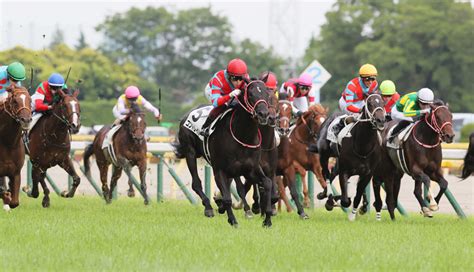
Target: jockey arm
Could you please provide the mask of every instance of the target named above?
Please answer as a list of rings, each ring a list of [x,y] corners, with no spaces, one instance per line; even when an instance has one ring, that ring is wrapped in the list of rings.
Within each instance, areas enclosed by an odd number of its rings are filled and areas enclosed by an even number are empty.
[[[409,117],[415,117],[420,115],[421,113],[420,111],[415,109],[416,103],[415,101],[410,100],[408,101],[407,101],[403,108],[403,112],[404,116]]]
[[[44,89],[42,88],[41,88],[43,83],[41,83],[38,87],[35,92],[31,97],[34,104],[34,111],[39,112],[43,112],[49,110],[49,106],[48,105],[44,103],[45,97]]]
[[[126,115],[128,114],[130,110],[126,107],[125,101],[120,97],[117,102],[117,106],[118,112],[122,115]]]
[[[351,112],[354,113],[358,113],[362,110],[354,104],[355,95],[351,90],[347,89],[346,88],[345,94],[346,94],[345,98],[346,98],[347,105],[346,109]]]
[[[145,108],[149,111],[153,113],[155,118],[158,118],[160,115],[159,109],[158,109],[155,107],[148,101],[142,96],[142,101],[144,109]]]

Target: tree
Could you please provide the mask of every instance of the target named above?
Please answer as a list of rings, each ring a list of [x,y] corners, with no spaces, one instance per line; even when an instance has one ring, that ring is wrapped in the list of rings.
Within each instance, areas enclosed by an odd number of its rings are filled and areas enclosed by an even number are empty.
[[[357,75],[357,70],[362,63],[373,63],[379,70],[379,80],[390,79],[396,82],[398,90],[403,94],[426,86],[434,90],[436,95],[449,103],[453,111],[474,111],[474,96],[470,79],[474,66],[474,31],[474,12],[468,3],[461,3],[451,0],[428,1],[418,0],[381,1],[371,0],[338,0],[332,11],[326,13],[327,23],[322,27],[320,37],[312,39],[303,59],[308,62],[316,58],[326,67],[333,77],[322,89],[321,95],[324,102],[338,100],[347,82]]]
[[[50,42],[49,48],[52,49],[58,45],[64,43],[64,33],[57,25],[55,31],[52,35],[51,44]]]
[[[75,46],[76,50],[80,50],[90,46],[86,43],[85,35],[81,29],[80,33],[80,37],[79,37],[77,45]]]

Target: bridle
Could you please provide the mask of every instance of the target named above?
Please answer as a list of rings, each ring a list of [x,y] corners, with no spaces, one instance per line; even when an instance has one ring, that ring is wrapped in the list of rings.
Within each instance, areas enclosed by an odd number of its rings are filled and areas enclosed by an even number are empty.
[[[384,116],[386,115],[386,112],[384,107],[383,106],[379,106],[375,107],[371,112],[368,108],[368,103],[366,102],[363,108],[364,108],[364,112],[357,121],[360,122],[370,122],[374,128],[378,127],[376,125],[375,115],[376,111],[382,111]],[[366,101],[370,101],[368,100],[372,98],[370,97],[376,97],[376,99],[380,99],[380,101],[383,101],[379,94],[370,94],[366,99]],[[368,118],[363,118],[361,117],[365,115]]]
[[[65,124],[68,129],[69,130],[73,129],[73,122],[72,124],[69,120],[72,115],[77,114],[79,120],[80,118],[80,112],[76,112],[74,111],[67,115],[65,114],[67,107],[64,105],[65,103],[64,97],[63,99],[62,97],[59,103],[56,104],[60,104],[54,107],[59,107],[60,115],[58,115],[54,110],[52,114],[64,124]]]
[[[443,108],[449,111],[448,107],[443,105],[444,106],[439,106],[437,107],[428,114],[425,114],[424,120],[427,125],[438,135],[438,140],[436,144],[431,145],[422,143],[416,136],[415,132],[415,128],[422,120],[417,121],[414,126],[413,131],[412,133],[414,138],[417,143],[426,148],[434,148],[438,146],[442,141],[442,137],[446,135],[443,131],[444,127],[448,125],[452,126],[452,122],[448,121],[442,123],[440,127],[437,120],[436,119],[436,111]]]
[[[4,111],[13,119],[17,122],[20,123],[20,119],[19,115],[22,110],[26,110],[31,116],[31,110],[30,105],[26,105],[25,103],[18,109],[14,110],[12,104],[14,100],[15,95],[21,95],[21,94],[29,96],[29,93],[25,90],[19,89],[15,89],[11,92],[11,96],[8,97],[5,102],[4,107]]]
[[[300,139],[299,140],[296,134],[295,135],[295,139],[301,143],[307,145],[309,145],[313,139],[316,140],[318,136],[318,132],[315,131],[316,129],[317,128],[315,119],[318,115],[322,117],[323,114],[322,114],[318,112],[311,111],[311,113],[309,116],[312,121],[311,126],[309,125],[307,119],[306,121],[305,116],[306,114],[301,116],[300,118],[302,122],[305,126],[308,131],[310,137],[308,138],[311,140],[307,141],[304,141]]]
[[[288,126],[290,125],[291,109],[291,102],[288,100],[279,100],[278,104],[277,113],[277,123],[279,128],[281,128],[280,125],[282,121],[285,122],[285,120],[288,124]],[[280,105],[286,105],[290,108],[289,113],[290,111],[290,116],[281,116],[280,113]],[[288,133],[285,133],[281,136],[286,136]]]
[[[137,128],[133,129],[132,128],[130,121],[131,117],[132,119],[132,115],[140,115],[141,118],[144,118],[144,114],[142,113],[130,113],[126,121],[127,124],[126,125],[128,133],[132,136],[132,139],[137,141],[140,142],[145,138],[145,134],[142,135],[144,136],[137,138],[136,136],[135,138],[134,132],[141,128]]]

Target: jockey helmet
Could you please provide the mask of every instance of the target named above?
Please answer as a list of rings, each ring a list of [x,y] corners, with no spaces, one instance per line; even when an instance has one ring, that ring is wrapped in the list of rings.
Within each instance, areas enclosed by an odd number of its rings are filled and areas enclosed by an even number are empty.
[[[377,76],[377,70],[374,65],[370,64],[365,64],[360,67],[359,72],[360,77],[366,77]]]
[[[14,62],[10,64],[9,63],[7,70],[8,75],[16,81],[21,81],[25,79],[26,78],[26,74],[25,67],[19,62]]]
[[[53,75],[52,73],[48,79],[48,84],[51,86],[57,86],[61,87],[63,86],[65,82],[64,77],[57,73],[53,73]]]
[[[125,93],[126,98],[131,99],[136,98],[140,95],[140,91],[139,91],[138,87],[134,86],[130,86],[126,88]]]
[[[383,95],[392,95],[396,93],[396,87],[393,81],[389,80],[385,80],[381,83],[380,88],[382,96]]]
[[[228,63],[227,68],[227,73],[231,75],[238,76],[243,76],[247,74],[247,67],[246,63],[242,60],[238,58],[234,59],[233,59]]]
[[[312,85],[312,82],[313,80],[311,75],[307,73],[303,73],[298,79],[298,85],[303,86],[310,87],[311,89]]]
[[[272,72],[268,71],[261,74],[260,78],[263,82],[264,81],[266,86],[271,89],[276,89],[278,84],[277,78],[275,74]]]
[[[417,93],[418,97],[418,101],[422,103],[429,104],[433,103],[434,99],[434,94],[432,90],[428,88],[421,88]]]

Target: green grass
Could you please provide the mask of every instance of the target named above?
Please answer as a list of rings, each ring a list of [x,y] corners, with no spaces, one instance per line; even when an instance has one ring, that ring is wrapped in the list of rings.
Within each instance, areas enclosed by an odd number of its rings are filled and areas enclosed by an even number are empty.
[[[244,219],[241,211],[235,211],[240,224],[238,229],[231,228],[227,223],[226,216],[218,215],[212,219],[204,218],[202,206],[193,206],[183,201],[170,201],[145,207],[141,199],[120,198],[107,206],[98,197],[80,197],[69,199],[52,198],[52,207],[43,210],[40,199],[28,199],[22,194],[21,206],[10,213],[0,212],[0,271],[61,270],[114,270],[118,271],[169,270],[191,271],[240,270],[264,271],[315,270],[406,270],[428,270],[445,271],[474,270],[474,253],[473,217],[461,221],[455,216],[437,214],[432,220],[413,214],[406,218],[399,216],[397,222],[391,222],[384,211],[382,222],[376,222],[373,214],[358,218],[357,222],[349,222],[340,209],[330,213],[320,209],[309,211],[310,220],[302,221],[294,214],[283,213],[272,219],[274,226],[270,229],[261,228],[262,220],[258,217],[248,220]]]

